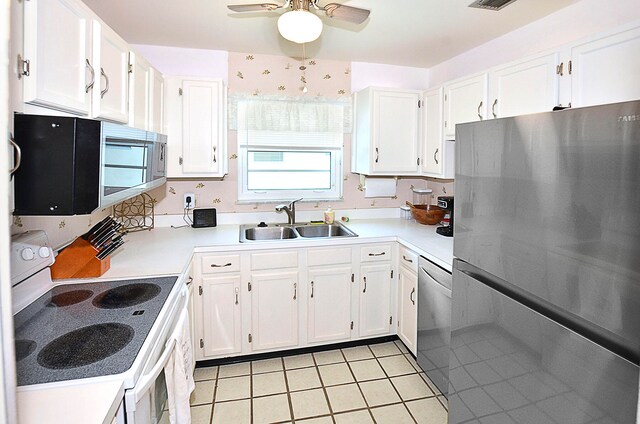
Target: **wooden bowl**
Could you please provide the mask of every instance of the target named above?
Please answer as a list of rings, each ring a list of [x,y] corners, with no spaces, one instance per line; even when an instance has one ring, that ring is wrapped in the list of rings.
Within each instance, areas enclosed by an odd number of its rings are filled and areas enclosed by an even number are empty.
[[[435,225],[440,223],[443,219],[446,213],[446,210],[435,205],[416,205],[408,204],[411,208],[411,212],[413,217],[418,223],[428,225]]]

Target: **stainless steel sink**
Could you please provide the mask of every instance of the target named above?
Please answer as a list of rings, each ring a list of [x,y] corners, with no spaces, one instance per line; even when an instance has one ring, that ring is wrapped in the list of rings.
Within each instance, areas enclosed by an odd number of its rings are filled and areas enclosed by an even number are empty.
[[[256,227],[246,228],[244,232],[244,238],[251,241],[270,240],[279,240],[294,239],[298,237],[298,235],[293,228],[283,226],[277,227]],[[241,235],[241,242],[242,238],[242,232]]]
[[[255,225],[240,225],[239,242],[270,241],[276,241],[300,239],[316,239],[333,238],[358,237],[355,233],[338,223],[332,225],[320,224],[301,223],[296,225],[280,224],[272,224],[262,227]]]
[[[317,238],[340,237],[354,237],[356,234],[349,230],[345,227],[340,225],[323,225],[318,225],[296,226],[295,228],[302,238]]]

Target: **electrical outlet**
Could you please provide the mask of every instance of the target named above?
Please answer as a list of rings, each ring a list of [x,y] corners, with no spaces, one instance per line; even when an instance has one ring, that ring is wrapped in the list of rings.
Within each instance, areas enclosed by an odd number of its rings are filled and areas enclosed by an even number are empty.
[[[184,201],[183,208],[186,209],[194,209],[196,201],[194,193],[185,193],[184,196]]]

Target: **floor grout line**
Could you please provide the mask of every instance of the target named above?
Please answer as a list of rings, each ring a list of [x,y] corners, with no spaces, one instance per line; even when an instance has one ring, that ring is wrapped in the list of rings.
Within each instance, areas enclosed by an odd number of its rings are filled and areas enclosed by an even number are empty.
[[[405,403],[400,393],[395,386],[391,380],[391,378],[383,366],[380,362],[378,357],[375,357],[376,360],[378,364],[389,381],[389,382],[401,401],[405,409],[409,414],[409,416],[413,419],[414,423],[417,423],[417,421]],[[409,366],[413,369],[413,367],[409,362]],[[403,354],[403,359],[406,360],[406,359]],[[412,373],[408,374],[405,375],[407,375],[414,374]],[[399,377],[400,375],[396,376],[393,377]]]
[[[219,381],[225,379],[247,377],[247,375],[240,375],[221,377],[221,366],[217,366],[214,377],[197,381],[204,382],[214,381],[214,387],[208,424],[212,424],[217,405],[244,400],[250,400],[250,422],[253,423],[255,419],[253,400],[273,396],[286,394],[287,398],[290,419],[279,423],[298,423],[302,420],[329,418],[336,424],[336,415],[350,414],[367,411],[373,422],[377,422],[373,413],[373,409],[402,405],[413,421],[417,422],[407,403],[435,398],[445,412],[449,409],[443,404],[442,396],[435,393],[424,377],[429,378],[417,371],[409,361],[409,365],[415,372],[390,376],[382,364],[381,359],[399,356],[408,361],[407,356],[396,343],[390,341],[400,353],[395,353],[391,355],[376,356],[370,344],[362,346],[372,357],[349,360],[343,349],[336,349],[343,361],[319,364],[314,354],[310,353],[313,365],[307,367],[286,369],[284,360],[285,356],[279,357],[280,369],[266,371],[255,373],[253,361],[249,361],[249,398],[230,399],[221,401],[216,400],[219,394]],[[322,389],[328,409],[328,413],[296,419],[293,408],[292,393],[299,393],[307,391],[313,391]],[[334,410],[328,395],[328,388],[348,386],[353,384],[357,387],[360,395],[364,401],[365,406],[338,412]],[[371,406],[362,389],[361,384],[373,382],[381,382],[387,380],[391,385],[399,400],[388,404]],[[410,376],[415,374],[419,376],[421,383],[427,385],[429,395],[405,400],[391,378]],[[280,372],[283,374],[286,393],[269,393],[255,397],[254,376]],[[292,391],[287,372],[312,368],[315,370],[315,374],[319,381],[321,387],[313,387]],[[345,364],[353,381],[330,385],[327,385],[320,371],[320,367]],[[384,377],[368,380],[358,381],[351,364],[374,359],[371,364],[376,364],[382,371]],[[209,404],[201,404],[193,406],[201,406]]]

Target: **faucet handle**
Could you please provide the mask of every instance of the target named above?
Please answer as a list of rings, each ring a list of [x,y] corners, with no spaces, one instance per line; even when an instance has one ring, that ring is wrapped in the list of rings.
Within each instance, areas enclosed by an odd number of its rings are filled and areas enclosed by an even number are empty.
[[[299,198],[299,199],[294,200],[290,202],[289,207],[294,207],[296,202],[303,200],[303,198]]]

